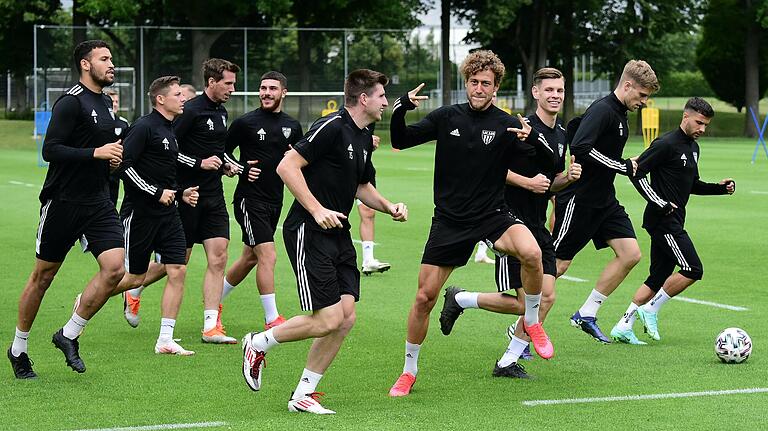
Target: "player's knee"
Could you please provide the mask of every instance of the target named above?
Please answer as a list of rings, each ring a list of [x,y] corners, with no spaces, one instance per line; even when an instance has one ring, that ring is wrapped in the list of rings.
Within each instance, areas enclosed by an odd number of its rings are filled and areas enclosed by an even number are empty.
[[[32,273],[30,277],[31,285],[37,289],[42,291],[46,291],[52,283],[56,273],[55,271],[48,271],[46,270],[38,271],[37,270]]]
[[[179,280],[183,280],[186,275],[186,265],[172,265],[168,264],[170,265],[166,265],[166,271],[169,279]]]
[[[352,312],[351,314],[345,316],[339,329],[339,330],[345,337],[349,333],[354,326],[356,319],[356,313]]]
[[[208,267],[212,270],[224,272],[227,260],[227,254],[225,249],[220,252],[216,252],[209,255],[207,259],[208,263]]]
[[[122,263],[115,263],[103,266],[100,271],[103,279],[110,285],[116,285],[122,280],[126,273],[124,265]]]
[[[343,313],[339,312],[340,313],[330,313],[326,315],[318,321],[317,329],[319,332],[318,337],[322,337],[327,335],[340,329],[344,322],[344,318]]]
[[[625,267],[629,267],[630,268],[635,266],[642,259],[642,254],[639,247],[634,247],[622,253],[619,257]]]
[[[519,256],[518,258],[523,266],[529,268],[541,268],[542,265],[541,260],[541,250],[536,244],[532,244],[532,245],[519,249]]]
[[[437,294],[427,291],[427,289],[419,289],[416,295],[415,302],[415,306],[419,311],[429,313],[434,307],[436,303],[437,298]]]
[[[556,265],[556,270],[557,272],[556,277],[559,277],[566,273],[572,261],[568,260],[557,260]]]

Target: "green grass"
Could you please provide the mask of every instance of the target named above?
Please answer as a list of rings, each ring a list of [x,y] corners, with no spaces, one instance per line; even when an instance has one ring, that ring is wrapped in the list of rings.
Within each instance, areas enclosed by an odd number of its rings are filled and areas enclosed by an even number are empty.
[[[574,261],[568,275],[588,279],[590,283],[558,282],[556,303],[546,323],[557,352],[553,361],[535,360],[526,366],[536,380],[518,381],[490,377],[491,368],[506,346],[505,328],[513,318],[470,309],[460,318],[450,338],[440,335],[436,311],[421,355],[419,379],[410,397],[390,400],[387,391],[401,371],[407,314],[414,296],[419,263],[432,213],[432,145],[394,153],[386,145],[375,154],[380,190],[391,199],[405,201],[410,207],[410,221],[400,225],[378,215],[376,256],[394,265],[388,273],[363,278],[357,323],[318,389],[327,393],[324,404],[340,413],[332,417],[289,414],[285,404],[301,373],[310,341],[282,345],[270,352],[261,393],[246,389],[240,373],[240,346],[212,346],[199,343],[203,252],[196,246],[188,271],[186,296],[175,331],[184,346],[198,352],[191,358],[158,356],[151,351],[158,332],[161,285],[151,286],[143,295],[142,324],[134,330],[123,321],[121,300],[113,299],[92,320],[81,339],[81,352],[89,370],[80,376],[68,369],[49,336],[69,318],[73,298],[97,269],[92,258],[73,249],[45,299],[31,333],[29,350],[40,378],[35,381],[15,381],[7,364],[0,380],[7,388],[0,393],[0,429],[63,430],[214,421],[226,421],[230,430],[279,429],[550,429],[716,429],[724,424],[737,429],[762,429],[767,394],[528,407],[521,405],[524,400],[631,395],[765,387],[767,324],[765,320],[766,240],[765,217],[768,207],[767,193],[768,160],[749,164],[753,143],[745,139],[701,139],[701,176],[711,182],[732,175],[739,185],[735,196],[693,197],[689,205],[687,227],[704,262],[705,278],[683,294],[692,298],[748,307],[749,311],[737,312],[675,301],[666,304],[660,319],[663,340],[645,347],[598,344],[568,325],[568,317],[581,305],[610,254],[587,247]],[[39,207],[37,196],[46,171],[37,167],[34,146],[28,146],[31,127],[13,133],[6,122],[0,122],[0,133],[17,137],[0,141],[1,244],[0,265],[5,290],[0,301],[0,340],[12,341],[18,296],[34,263],[34,243]],[[263,316],[252,274],[225,302],[224,323],[234,337],[261,328]],[[638,230],[643,260],[600,310],[600,323],[606,332],[623,313],[634,291],[647,276],[649,236]],[[720,365],[713,353],[713,341],[719,330],[736,325],[750,332],[755,346],[753,357],[742,365]],[[295,281],[278,235],[277,293],[280,310],[286,317],[299,312]],[[455,271],[448,282],[474,290],[494,291],[492,266],[471,264]],[[639,230],[643,202],[625,178],[617,178],[618,195]],[[231,263],[241,251],[239,229],[232,223]],[[643,143],[634,138],[625,153],[638,153]],[[231,196],[234,183],[225,179],[227,197]]]

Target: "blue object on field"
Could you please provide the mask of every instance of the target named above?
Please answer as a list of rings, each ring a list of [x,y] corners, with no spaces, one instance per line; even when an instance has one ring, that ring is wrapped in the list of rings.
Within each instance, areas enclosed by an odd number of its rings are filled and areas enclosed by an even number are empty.
[[[763,122],[762,127],[760,127],[759,121],[752,107],[748,107],[749,110],[756,128],[758,131],[758,137],[755,148],[753,152],[751,163],[755,163],[758,151],[761,145],[768,159],[768,149],[766,146],[766,142],[764,138],[764,134],[767,126],[768,126],[768,115]]]
[[[46,134],[49,123],[51,119],[51,111],[36,111],[34,118],[34,136],[37,146],[38,166],[45,167],[49,164],[42,159],[42,146],[45,134]]]

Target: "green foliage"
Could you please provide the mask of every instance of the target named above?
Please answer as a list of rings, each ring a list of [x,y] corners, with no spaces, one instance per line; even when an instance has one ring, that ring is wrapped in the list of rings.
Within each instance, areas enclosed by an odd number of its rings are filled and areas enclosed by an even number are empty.
[[[33,64],[33,24],[53,24],[60,6],[59,0],[0,0],[0,70],[4,71],[8,70],[18,77],[22,77],[31,71]]]
[[[660,78],[661,90],[655,95],[658,97],[679,97],[692,96],[707,97],[715,95],[700,70],[695,71],[672,71],[661,77]]]

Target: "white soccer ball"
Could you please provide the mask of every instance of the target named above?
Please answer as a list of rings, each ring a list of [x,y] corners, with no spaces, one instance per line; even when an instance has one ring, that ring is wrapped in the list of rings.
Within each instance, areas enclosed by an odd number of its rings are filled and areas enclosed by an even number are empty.
[[[746,361],[750,356],[752,349],[752,342],[750,337],[743,329],[733,327],[724,329],[716,338],[714,348],[717,356],[723,363],[740,363]]]

